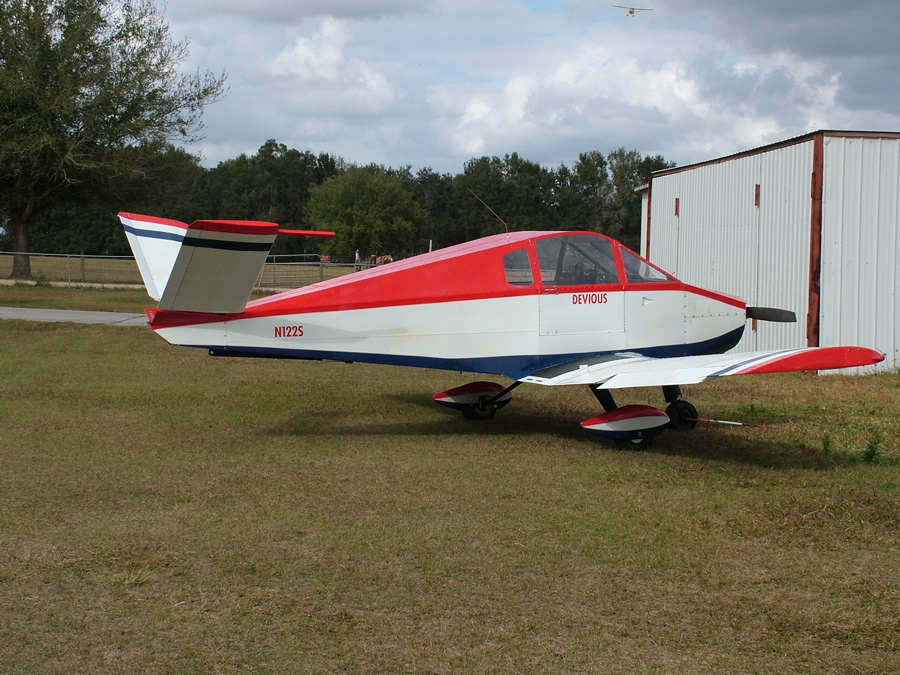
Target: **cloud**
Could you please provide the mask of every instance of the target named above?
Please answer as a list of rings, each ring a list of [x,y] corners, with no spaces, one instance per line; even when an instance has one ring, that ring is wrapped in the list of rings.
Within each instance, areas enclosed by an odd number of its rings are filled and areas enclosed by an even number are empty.
[[[701,49],[657,50],[658,61],[648,57],[642,46],[629,48],[616,39],[599,39],[584,43],[576,53],[560,53],[558,60],[546,63],[546,71],[532,76],[512,75],[502,87],[443,86],[435,89],[431,101],[435,110],[435,132],[450,153],[461,157],[477,151],[495,155],[515,150],[529,157],[527,149],[547,154],[534,158],[545,162],[551,159],[553,145],[575,152],[572,142],[581,144],[581,151],[592,149],[608,150],[620,144],[647,152],[677,153],[679,162],[694,161],[778,140],[823,126],[833,117],[840,78],[814,61],[805,61],[787,52],[752,58],[733,52],[723,43]]]
[[[900,49],[894,39],[871,39],[893,32],[900,5],[896,0],[723,3],[712,0],[654,0],[654,10],[636,18],[589,0],[434,0],[423,4],[412,0],[312,2],[179,0],[177,30],[191,39],[193,68],[227,69],[232,94],[207,111],[207,142],[201,147],[209,162],[227,158],[234,147],[253,153],[268,137],[301,149],[338,154],[350,161],[457,170],[472,156],[513,153],[549,165],[574,162],[580,152],[623,146],[683,163],[711,158],[822,128],[893,129],[900,127]]]
[[[291,91],[279,98],[296,112],[346,114],[360,113],[375,114],[386,111],[395,102],[395,92],[385,76],[372,64],[361,59],[347,56],[346,51],[352,40],[352,36],[343,22],[329,17],[321,20],[318,30],[310,36],[299,35],[271,61],[260,63],[262,73],[276,79],[278,88],[284,85]]]
[[[679,24],[688,24],[702,17],[711,34],[722,40],[731,40],[740,50],[755,54],[790,53],[803,60],[819,62],[823,68],[840,75],[840,88],[834,100],[841,105],[860,110],[874,107],[884,114],[900,109],[900,54],[897,47],[897,27],[900,23],[900,2],[888,0],[857,0],[851,3],[844,0],[760,0],[753,2],[722,3],[711,0],[668,0],[668,5]]]
[[[236,17],[242,20],[260,24],[282,25],[299,23],[306,19],[327,16],[350,19],[374,19],[426,11],[431,3],[427,0],[256,0],[252,3],[245,0],[179,0],[167,8],[167,14],[178,21],[209,20],[224,17]]]

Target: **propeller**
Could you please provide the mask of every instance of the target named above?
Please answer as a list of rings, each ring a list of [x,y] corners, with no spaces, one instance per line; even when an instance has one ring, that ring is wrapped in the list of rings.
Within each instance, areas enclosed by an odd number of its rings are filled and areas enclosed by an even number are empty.
[[[754,319],[763,321],[792,323],[797,321],[796,315],[793,311],[766,307],[752,307],[748,306],[746,309],[746,315],[748,319]]]

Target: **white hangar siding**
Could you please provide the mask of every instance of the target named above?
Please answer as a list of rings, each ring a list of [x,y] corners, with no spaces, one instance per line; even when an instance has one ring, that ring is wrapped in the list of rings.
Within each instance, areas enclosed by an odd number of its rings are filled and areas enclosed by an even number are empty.
[[[887,353],[885,367],[900,368],[900,276],[896,267],[900,261],[900,138],[858,138],[833,136],[825,138],[825,165],[823,189],[821,291],[819,338],[821,344],[868,344]]]
[[[641,252],[686,282],[737,295],[752,305],[791,309],[799,316],[797,324],[750,323],[737,350],[792,348],[805,345],[860,344],[888,353],[878,370],[900,368],[900,276],[896,269],[900,254],[900,133],[822,131],[717,160],[653,174],[645,198]]]

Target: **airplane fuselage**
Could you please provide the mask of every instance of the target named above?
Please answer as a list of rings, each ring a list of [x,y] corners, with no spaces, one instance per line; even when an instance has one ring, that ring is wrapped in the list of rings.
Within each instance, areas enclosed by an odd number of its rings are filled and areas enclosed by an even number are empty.
[[[633,352],[656,357],[720,353],[734,346],[741,337],[746,317],[746,304],[740,299],[687,285],[656,268],[611,238],[591,233],[530,233],[498,235],[247,303],[244,312],[224,315],[148,310],[152,327],[170,343],[209,349],[213,354],[355,361],[503,374],[513,377],[577,358],[606,353]]]

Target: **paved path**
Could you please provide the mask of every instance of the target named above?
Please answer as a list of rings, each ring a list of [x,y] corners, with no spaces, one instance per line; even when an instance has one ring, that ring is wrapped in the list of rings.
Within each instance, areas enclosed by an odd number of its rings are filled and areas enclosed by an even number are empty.
[[[46,309],[0,307],[0,319],[13,319],[50,322],[67,322],[89,324],[109,324],[135,326],[147,326],[147,320],[145,314],[137,314],[117,312],[86,311]]]

